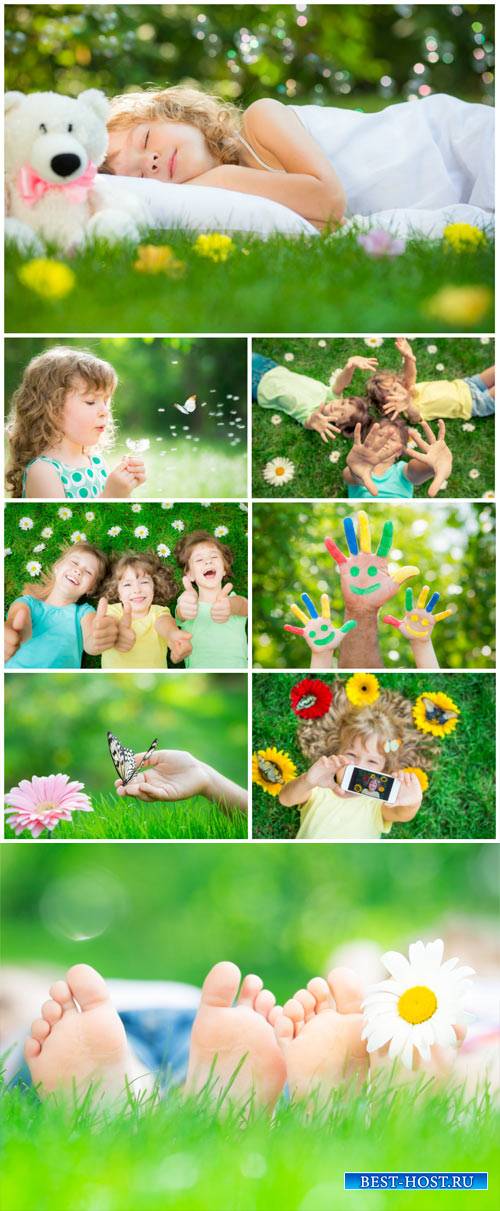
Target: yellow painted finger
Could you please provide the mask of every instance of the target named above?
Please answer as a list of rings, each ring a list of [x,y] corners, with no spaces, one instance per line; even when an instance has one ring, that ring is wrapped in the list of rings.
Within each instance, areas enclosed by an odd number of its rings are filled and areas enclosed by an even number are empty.
[[[325,619],[329,620],[331,616],[330,607],[330,602],[329,598],[327,594],[322,594],[320,599],[321,603],[321,616]]]
[[[435,622],[443,620],[448,617],[454,614],[455,611],[451,609],[446,610],[434,615],[434,620]]]
[[[306,614],[294,603],[290,606],[291,611],[299,620],[304,625],[308,625],[310,620]]]
[[[417,602],[417,608],[423,609],[426,604],[429,592],[429,587],[424,585],[421,590]]]
[[[401,584],[420,573],[420,568],[413,566],[406,566],[397,569],[394,573],[392,578],[397,585]]]
[[[358,515],[358,542],[360,551],[367,553],[371,553],[371,538],[369,521],[368,516],[364,511],[360,511]]]

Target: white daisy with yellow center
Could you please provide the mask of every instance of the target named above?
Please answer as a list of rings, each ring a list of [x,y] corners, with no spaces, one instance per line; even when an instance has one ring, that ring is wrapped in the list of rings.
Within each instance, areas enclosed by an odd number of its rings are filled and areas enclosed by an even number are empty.
[[[365,1024],[362,1036],[366,1040],[368,1054],[389,1045],[389,1059],[400,1059],[407,1069],[412,1070],[414,1047],[424,1061],[430,1061],[432,1045],[446,1047],[456,1044],[455,1026],[464,1023],[463,999],[470,985],[469,977],[475,973],[471,967],[457,967],[458,959],[454,958],[443,962],[444,943],[440,938],[428,944],[418,941],[409,946],[409,959],[398,952],[390,951],[382,956],[382,961],[391,978],[371,987],[363,1003]]]

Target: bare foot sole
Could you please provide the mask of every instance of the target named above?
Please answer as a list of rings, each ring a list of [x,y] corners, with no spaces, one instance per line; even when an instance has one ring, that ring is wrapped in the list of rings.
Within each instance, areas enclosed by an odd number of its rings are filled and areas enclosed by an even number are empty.
[[[286,1077],[285,1063],[273,1030],[274,1023],[281,1012],[272,993],[263,987],[263,981],[255,975],[244,976],[236,1005],[233,1005],[240,984],[241,974],[237,966],[229,962],[220,962],[212,968],[204,982],[199,1010],[193,1026],[188,1071],[185,1091],[189,1096],[206,1090],[213,1099],[245,1106],[249,1104],[271,1108],[275,1103],[283,1087]]]
[[[82,1097],[92,1085],[98,1098],[115,1099],[128,1091],[135,1097],[153,1089],[154,1081],[130,1050],[123,1025],[111,1002],[105,982],[98,972],[86,964],[78,964],[69,969],[64,980],[57,981],[50,989],[50,999],[43,1004],[40,1017],[33,1022],[24,1050],[34,1084],[42,1098],[54,1094],[65,1097]]]
[[[361,1039],[363,1020],[361,1009],[363,991],[354,972],[347,968],[338,968],[331,971],[327,980],[317,976],[310,980],[306,989],[301,989],[285,1005],[275,1024],[275,1033],[286,1062],[288,1083],[291,1097],[297,1099],[314,1099],[322,1106],[330,1099],[334,1089],[346,1082],[353,1081],[359,1084],[366,1077],[368,1066],[366,1046]]]

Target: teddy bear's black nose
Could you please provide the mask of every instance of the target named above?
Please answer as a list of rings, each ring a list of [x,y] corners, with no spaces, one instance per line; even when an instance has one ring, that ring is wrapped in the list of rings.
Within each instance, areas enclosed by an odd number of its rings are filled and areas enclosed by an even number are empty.
[[[73,153],[62,153],[54,156],[50,163],[52,170],[60,176],[65,178],[73,174],[81,165],[81,161],[79,156]]]

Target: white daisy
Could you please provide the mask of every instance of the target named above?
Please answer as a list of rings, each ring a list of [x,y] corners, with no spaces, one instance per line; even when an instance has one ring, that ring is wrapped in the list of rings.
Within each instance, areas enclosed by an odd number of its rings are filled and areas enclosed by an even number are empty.
[[[271,419],[271,423],[275,426],[280,425],[282,422],[282,417],[278,414],[273,414],[270,419]]]
[[[31,517],[26,516],[21,518],[20,519],[18,524],[22,531],[27,531],[33,528],[34,523]]]
[[[45,543],[40,543],[36,545],[35,545],[33,549],[34,553],[41,553],[45,548]]]
[[[489,500],[493,500],[495,499],[495,495],[494,491],[490,490],[489,491],[485,491],[483,494],[483,498]]]
[[[89,522],[93,521],[95,518],[95,513],[91,511],[87,511],[86,513],[85,511],[85,519]]]
[[[86,534],[77,530],[75,530],[70,536],[71,542],[75,544],[78,543],[82,543],[87,541]]]
[[[218,525],[214,530],[214,535],[217,539],[223,537],[228,534],[228,527],[223,525]]]
[[[129,450],[134,453],[142,453],[149,449],[150,444],[150,440],[145,438],[136,440],[130,439],[126,439],[126,445]]]
[[[294,360],[294,355],[292,352],[288,352],[284,354],[284,359],[285,361],[290,362]]]
[[[6,547],[4,551],[4,557],[8,557],[11,553],[12,555],[12,550],[10,547]]]
[[[158,543],[156,550],[158,555],[163,558],[167,558],[171,553],[171,549],[167,545],[163,543]]]
[[[72,511],[68,506],[63,506],[58,509],[58,514],[59,518],[63,520],[69,520],[72,516]]]
[[[184,521],[177,519],[171,523],[173,528],[177,530],[177,531],[181,531],[185,529],[185,525]]]
[[[245,502],[241,502],[239,505],[240,510],[245,512],[248,513],[248,506]]]
[[[474,468],[469,471],[469,477],[474,480],[478,478],[480,474],[479,470]]]
[[[464,423],[462,426],[462,430],[466,432],[471,432],[475,430],[475,425],[471,423]]]
[[[431,344],[427,346],[427,352],[430,354],[435,354],[438,352],[438,348],[435,344]]]
[[[479,338],[481,344],[486,345],[490,343],[491,342],[491,338],[487,336],[483,336]]]
[[[364,338],[365,345],[371,348],[377,348],[381,347],[384,342],[384,338],[377,336],[372,336]]]
[[[146,539],[149,533],[149,529],[144,525],[140,525],[135,528],[134,532],[134,536],[140,539]]]
[[[115,537],[121,532],[121,527],[116,525],[113,525],[115,526],[110,527],[107,532],[108,536]]]
[[[329,456],[329,461],[334,464],[338,462],[340,458],[340,452],[338,451],[332,451]]]
[[[134,502],[131,506],[131,510],[136,513],[140,512],[142,510],[142,506],[139,502]]]
[[[445,368],[443,363],[437,363],[435,368],[436,368],[437,371],[440,372],[444,371]]]
[[[49,539],[52,535],[53,531],[52,527],[48,526],[42,529],[41,533],[41,537],[45,539]]]
[[[318,341],[318,346],[321,348],[326,348],[327,345],[327,341],[322,339]]]
[[[294,464],[288,458],[281,458],[277,457],[269,461],[264,468],[262,473],[264,478],[267,483],[272,485],[288,483],[293,479],[295,472]]]
[[[166,500],[161,502],[161,508],[164,510],[168,510],[174,507],[174,501]]]
[[[41,562],[36,561],[29,561],[26,565],[26,569],[30,576],[34,578],[40,575],[42,568]]]
[[[444,943],[440,938],[426,945],[420,940],[409,946],[409,959],[398,952],[390,951],[382,956],[382,961],[390,977],[370,988],[363,1004],[365,1022],[362,1037],[367,1040],[367,1052],[371,1053],[389,1044],[389,1059],[394,1060],[399,1057],[407,1069],[412,1070],[414,1047],[425,1062],[430,1059],[432,1045],[450,1046],[456,1043],[455,1026],[464,1020],[462,1002],[470,984],[468,977],[475,973],[471,967],[457,967],[458,958],[450,959],[443,963]]]

